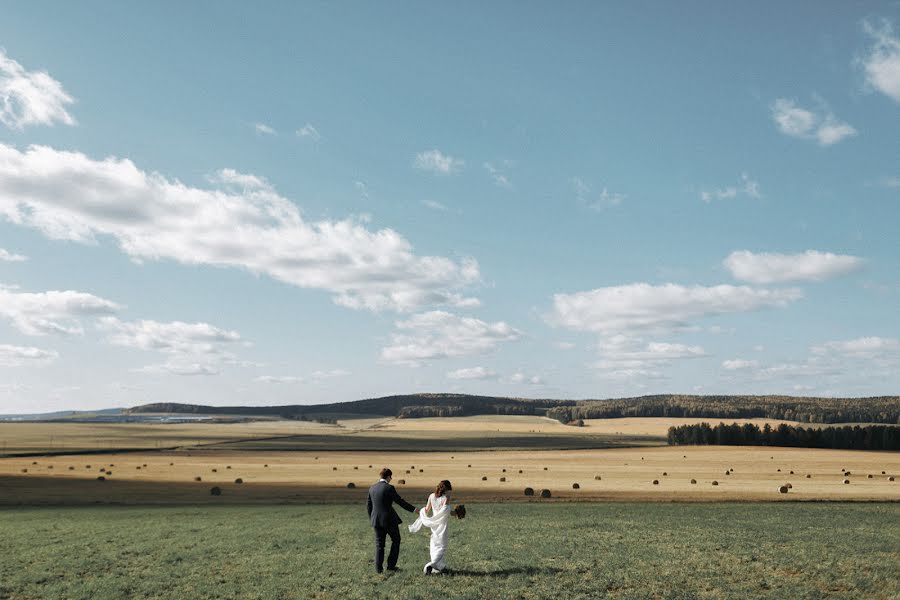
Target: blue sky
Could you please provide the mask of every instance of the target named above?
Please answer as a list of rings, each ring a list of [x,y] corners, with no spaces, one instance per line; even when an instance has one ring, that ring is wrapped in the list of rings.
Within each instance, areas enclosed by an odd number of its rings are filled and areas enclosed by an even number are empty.
[[[563,10],[541,3],[269,5],[263,9],[241,3],[71,4],[33,2],[7,6],[0,31],[0,413],[123,406],[156,401],[238,404],[319,403],[425,390],[537,397],[605,397],[665,392],[830,395],[896,394],[900,383],[900,244],[900,5],[874,2],[729,6],[713,3],[571,3]]]

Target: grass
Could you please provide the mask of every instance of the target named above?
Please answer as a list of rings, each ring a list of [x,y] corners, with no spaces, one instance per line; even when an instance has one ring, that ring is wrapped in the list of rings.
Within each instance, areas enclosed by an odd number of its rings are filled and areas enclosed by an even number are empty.
[[[520,598],[895,598],[900,596],[900,506],[893,504],[660,504],[608,503],[536,505],[469,504],[469,519],[452,523],[448,562],[456,574],[427,578],[420,573],[427,556],[427,536],[405,533],[399,573],[378,577],[371,567],[372,534],[362,505],[172,508],[29,508],[0,510],[3,558],[0,562],[0,599],[234,598],[439,599]]]

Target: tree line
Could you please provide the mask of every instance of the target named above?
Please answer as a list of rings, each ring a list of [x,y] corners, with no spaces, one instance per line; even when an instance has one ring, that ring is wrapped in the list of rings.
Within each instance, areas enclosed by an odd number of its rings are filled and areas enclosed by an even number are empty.
[[[749,418],[764,418],[812,423],[875,423],[900,424],[900,396],[890,396],[859,398],[829,398],[780,396],[655,395],[631,398],[581,401],[573,405],[550,407],[546,415],[563,423],[586,419],[637,417],[682,417],[728,419]]]
[[[767,424],[761,429],[756,424],[720,423],[714,426],[705,423],[669,427],[668,433],[668,445],[729,445],[752,446],[781,446],[815,448],[873,450],[900,450],[900,427],[888,425],[844,426],[836,427],[806,427],[781,424],[774,428]]]

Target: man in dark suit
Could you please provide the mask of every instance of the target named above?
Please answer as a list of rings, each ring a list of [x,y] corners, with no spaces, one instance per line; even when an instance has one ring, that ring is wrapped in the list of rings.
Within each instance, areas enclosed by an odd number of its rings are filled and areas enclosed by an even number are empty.
[[[394,501],[409,512],[415,512],[416,508],[401,498],[394,487],[390,483],[392,476],[392,471],[388,468],[383,468],[380,473],[380,480],[369,488],[367,509],[375,534],[375,568],[377,573],[382,573],[383,567],[386,537],[391,536],[391,547],[387,562],[387,570],[392,571],[397,570],[397,562],[399,555],[401,538],[400,537],[399,525],[402,521],[393,507]]]

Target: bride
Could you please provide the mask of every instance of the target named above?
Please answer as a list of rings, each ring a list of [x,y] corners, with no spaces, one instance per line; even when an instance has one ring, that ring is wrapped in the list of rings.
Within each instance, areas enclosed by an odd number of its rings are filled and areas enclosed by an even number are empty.
[[[430,560],[423,569],[425,574],[440,573],[446,569],[444,557],[448,543],[448,526],[450,515],[455,514],[450,505],[450,493],[452,489],[451,482],[443,479],[437,486],[434,493],[430,494],[426,506],[420,510],[419,517],[409,528],[410,533],[417,533],[423,525],[431,530],[430,547]],[[431,511],[431,517],[426,513]]]

